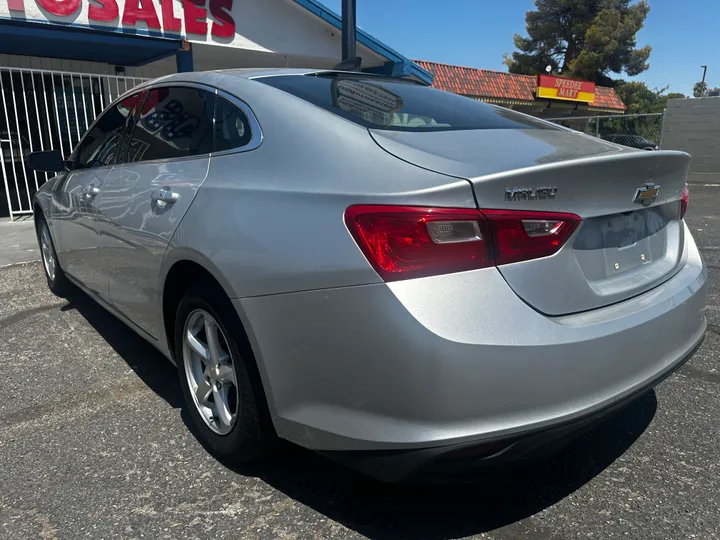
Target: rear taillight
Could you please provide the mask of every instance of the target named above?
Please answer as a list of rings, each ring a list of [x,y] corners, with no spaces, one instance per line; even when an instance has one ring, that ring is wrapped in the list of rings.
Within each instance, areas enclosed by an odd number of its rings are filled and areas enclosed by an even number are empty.
[[[387,281],[467,270],[493,265],[490,258],[486,222],[477,210],[394,206],[352,206],[345,211],[345,222],[362,251],[381,277]]]
[[[538,212],[513,212],[509,211],[411,207],[403,206],[352,206],[345,211],[346,225],[370,263],[384,280],[388,281],[469,270],[548,256],[558,251],[567,240],[580,222],[580,218],[573,214]]]
[[[686,213],[689,201],[689,190],[687,185],[686,185],[683,192],[681,200],[680,211],[680,219],[683,219]]]
[[[483,210],[482,212],[488,219],[495,246],[495,264],[500,265],[548,256],[557,252],[565,243],[580,222],[580,218],[574,214],[534,212],[519,212],[499,210]]]

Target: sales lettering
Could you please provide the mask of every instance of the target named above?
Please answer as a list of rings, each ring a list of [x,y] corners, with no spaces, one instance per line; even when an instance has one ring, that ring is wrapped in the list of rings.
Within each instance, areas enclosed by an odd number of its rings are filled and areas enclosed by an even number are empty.
[[[220,38],[233,38],[236,29],[232,14],[233,0],[183,0],[175,5],[177,0],[8,0],[8,8],[12,11],[25,12],[25,2],[34,1],[44,12],[57,17],[67,17],[76,16],[83,2],[88,3],[88,21],[107,22],[119,21],[125,27],[146,27],[152,30],[175,33],[180,33],[184,26],[185,34],[196,34],[206,36],[209,25],[211,35]],[[176,11],[177,6],[183,7]]]

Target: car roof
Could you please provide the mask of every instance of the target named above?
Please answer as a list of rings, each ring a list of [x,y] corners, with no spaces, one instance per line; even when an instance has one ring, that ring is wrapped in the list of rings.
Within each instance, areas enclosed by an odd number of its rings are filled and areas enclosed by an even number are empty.
[[[148,81],[138,86],[148,86],[153,84],[170,82],[174,81],[181,82],[193,82],[213,84],[210,80],[219,76],[244,79],[254,79],[277,76],[304,75],[317,73],[354,76],[407,82],[425,85],[414,79],[393,77],[377,74],[363,72],[328,69],[306,68],[234,68],[221,70],[205,71],[198,71],[172,74]]]
[[[228,69],[212,71],[211,73],[223,74],[226,75],[251,79],[252,78],[271,76],[290,75],[304,75],[310,73],[317,73],[331,70],[304,68],[235,68],[233,69]],[[204,72],[196,72],[201,74]]]

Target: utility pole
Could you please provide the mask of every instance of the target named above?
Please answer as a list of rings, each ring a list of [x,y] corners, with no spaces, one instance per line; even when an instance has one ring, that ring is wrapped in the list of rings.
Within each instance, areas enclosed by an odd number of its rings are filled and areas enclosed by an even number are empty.
[[[356,0],[342,0],[342,61],[355,59],[357,55],[356,46]]]

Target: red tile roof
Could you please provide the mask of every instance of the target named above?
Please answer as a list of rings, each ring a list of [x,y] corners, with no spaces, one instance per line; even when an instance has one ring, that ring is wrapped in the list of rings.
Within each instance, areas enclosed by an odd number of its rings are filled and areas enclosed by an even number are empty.
[[[513,74],[503,72],[465,67],[439,63],[415,60],[415,63],[435,75],[432,87],[458,94],[488,98],[496,98],[531,102],[535,99],[536,80],[535,76]],[[599,108],[625,110],[625,106],[612,88],[596,86],[595,95],[595,101],[589,106]]]
[[[595,95],[595,100],[591,105],[591,106],[611,109],[626,110],[627,108],[622,101],[613,88],[598,86],[596,86]]]

